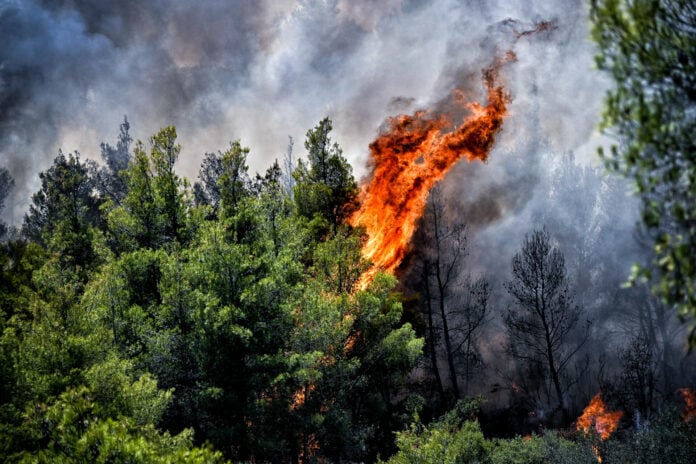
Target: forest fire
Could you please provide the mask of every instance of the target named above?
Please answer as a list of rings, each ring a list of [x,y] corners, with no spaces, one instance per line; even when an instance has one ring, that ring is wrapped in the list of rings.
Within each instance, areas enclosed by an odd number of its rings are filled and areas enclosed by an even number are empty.
[[[373,263],[373,268],[363,276],[363,283],[368,283],[377,270],[393,271],[398,267],[408,250],[409,243],[424,209],[430,189],[441,180],[453,165],[461,159],[486,161],[507,112],[508,97],[499,81],[499,71],[502,65],[516,58],[512,52],[508,53],[482,72],[487,94],[486,106],[466,100],[466,95],[460,89],[452,92],[452,103],[457,112],[465,113],[460,122],[453,121],[453,115],[439,112],[419,111],[411,115],[403,115],[391,118],[387,121],[388,127],[370,146],[373,173],[370,181],[361,192],[360,207],[350,219],[352,226],[364,226],[369,237],[363,248],[363,255]]]
[[[584,410],[582,415],[577,419],[577,430],[581,430],[588,433],[593,426],[595,430],[599,435],[602,440],[607,440],[618,427],[620,419],[623,415],[623,411],[608,411],[601,397],[601,393],[597,393],[592,399],[589,404]]]
[[[584,410],[582,415],[577,419],[577,430],[581,430],[587,434],[593,427],[602,440],[607,440],[618,427],[620,419],[623,415],[623,411],[607,411],[606,406],[601,397],[601,393],[597,393],[592,399],[589,404]],[[602,459],[597,445],[593,445],[592,448],[598,462],[602,464]]]

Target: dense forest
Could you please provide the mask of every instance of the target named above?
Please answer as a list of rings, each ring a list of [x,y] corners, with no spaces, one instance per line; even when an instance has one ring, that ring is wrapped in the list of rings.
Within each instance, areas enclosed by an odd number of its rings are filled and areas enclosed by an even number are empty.
[[[620,84],[608,96],[603,126],[617,131],[622,144],[603,156],[605,167],[589,166],[540,143],[540,157],[554,167],[549,177],[538,180],[544,193],[510,244],[482,237],[492,213],[475,202],[453,206],[461,196],[457,185],[437,184],[430,190],[403,260],[389,273],[374,267],[363,251],[371,238],[364,224],[352,220],[361,206],[361,189],[326,117],[307,131],[302,154],[293,145],[263,173],[251,173],[247,163],[254,150],[238,139],[216,153],[204,153],[197,178],[187,179],[175,169],[184,151],[173,126],[164,127],[145,141],[135,141],[125,117],[114,142],[103,142],[97,157],[59,151],[50,168],[40,173],[40,183],[21,225],[0,225],[0,462],[175,462],[596,463],[696,463],[696,357],[694,267],[694,77],[696,9],[687,2],[619,2],[608,0],[593,4],[594,37],[601,49],[597,64]],[[8,170],[0,167],[0,209],[14,185]],[[640,207],[641,224],[622,227],[619,213]],[[639,201],[626,195],[626,181],[618,173],[633,181]]]

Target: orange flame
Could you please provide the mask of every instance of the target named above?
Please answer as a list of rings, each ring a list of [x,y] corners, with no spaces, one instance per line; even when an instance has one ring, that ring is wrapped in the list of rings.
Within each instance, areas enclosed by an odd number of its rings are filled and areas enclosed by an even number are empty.
[[[592,445],[591,448],[597,460],[600,464],[604,461],[603,460],[599,452],[599,448],[595,445]]]
[[[602,440],[606,440],[618,427],[620,419],[623,415],[623,411],[607,411],[604,403],[601,398],[601,394],[597,393],[593,398],[589,404],[584,410],[582,415],[577,419],[577,430],[583,430],[586,434],[594,425],[594,428]]]
[[[692,419],[696,421],[696,390],[687,388],[683,388],[679,390],[685,403],[685,407],[683,413],[683,418],[685,422],[688,422]]]
[[[487,92],[488,103],[484,106],[478,103],[465,101],[465,93],[458,89],[452,92],[453,107],[469,112],[457,126],[450,115],[425,111],[418,111],[412,115],[403,115],[387,119],[388,128],[370,146],[373,175],[368,185],[364,185],[361,192],[360,207],[350,219],[351,226],[365,226],[368,237],[363,249],[364,256],[373,263],[373,268],[363,276],[363,285],[369,282],[377,270],[394,271],[407,253],[409,243],[424,209],[430,189],[461,159],[486,161],[507,112],[506,104],[510,99],[499,82],[499,70],[504,63],[515,59],[515,55],[510,51],[504,56],[483,72],[483,79]]]
[[[292,398],[290,404],[290,410],[295,411],[303,407],[308,397],[315,389],[315,384],[311,383],[303,386],[292,394]]]

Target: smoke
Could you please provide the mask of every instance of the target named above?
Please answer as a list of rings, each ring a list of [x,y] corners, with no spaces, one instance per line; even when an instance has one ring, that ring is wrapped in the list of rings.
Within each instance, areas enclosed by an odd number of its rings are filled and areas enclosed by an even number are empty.
[[[500,150],[512,151],[530,136],[530,114],[538,114],[537,128],[560,153],[587,144],[606,84],[592,68],[593,49],[587,38],[587,12],[583,1],[531,2],[524,1],[394,0],[375,2],[364,0],[265,0],[254,2],[211,0],[188,2],[174,0],[102,2],[79,0],[9,0],[0,5],[0,165],[6,166],[16,181],[4,214],[8,222],[17,223],[27,209],[31,195],[38,187],[38,172],[48,168],[60,147],[65,151],[79,150],[83,156],[97,158],[100,142],[113,140],[124,115],[128,115],[135,137],[145,140],[163,125],[176,124],[184,150],[178,167],[186,176],[195,177],[203,153],[216,150],[238,137],[251,148],[250,167],[261,171],[284,152],[288,135],[298,140],[326,114],[334,119],[335,136],[359,175],[365,174],[368,146],[383,121],[396,111],[406,112],[438,102],[461,80],[477,78],[496,50],[507,48],[514,38],[543,20],[553,21],[558,28],[539,37],[521,37],[516,44],[518,63],[508,72],[509,86],[515,99]]]

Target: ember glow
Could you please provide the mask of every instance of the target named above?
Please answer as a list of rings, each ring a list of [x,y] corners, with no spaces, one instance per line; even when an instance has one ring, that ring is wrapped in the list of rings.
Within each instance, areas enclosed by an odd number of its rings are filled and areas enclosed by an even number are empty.
[[[502,65],[516,57],[510,52],[503,58],[497,59],[493,65],[483,71],[483,81],[487,91],[487,102],[485,106],[468,100],[466,94],[457,88],[452,93],[452,106],[463,114],[457,121],[452,114],[420,110],[412,115],[403,115],[391,118],[387,122],[387,128],[370,146],[373,171],[371,181],[361,190],[360,207],[350,219],[352,226],[365,226],[368,238],[363,248],[363,255],[373,263],[373,268],[363,276],[363,283],[367,283],[377,270],[394,272],[408,251],[409,243],[424,209],[430,189],[461,159],[486,161],[507,112],[508,97],[499,81],[499,72]]]
[[[683,413],[683,418],[685,422],[689,422],[691,420],[696,420],[696,390],[687,388],[683,388],[679,390],[685,403],[685,407]]]
[[[623,411],[608,411],[601,397],[601,393],[597,393],[593,398],[589,404],[584,410],[582,415],[577,419],[577,430],[581,430],[588,433],[592,427],[599,435],[602,440],[606,440],[618,427],[620,419],[623,415]]]

